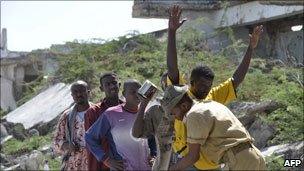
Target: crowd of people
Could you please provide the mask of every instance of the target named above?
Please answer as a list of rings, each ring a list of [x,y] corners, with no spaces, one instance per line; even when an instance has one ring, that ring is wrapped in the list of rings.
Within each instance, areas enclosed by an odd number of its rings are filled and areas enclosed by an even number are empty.
[[[252,54],[258,43],[260,35],[263,31],[263,26],[256,26],[249,35],[250,42],[242,60],[232,76],[217,86],[213,86],[214,73],[207,65],[199,65],[193,68],[188,82],[178,68],[176,41],[176,32],[186,20],[181,20],[182,9],[175,5],[170,8],[169,13],[167,59],[167,70],[160,79],[163,96],[159,99],[154,99],[153,105],[149,105],[155,92],[151,92],[147,97],[143,97],[138,94],[138,89],[142,86],[140,82],[134,79],[124,81],[122,90],[123,100],[119,98],[120,81],[118,74],[111,72],[103,73],[100,77],[100,90],[106,96],[96,104],[90,103],[88,99],[90,91],[86,82],[79,80],[71,84],[71,94],[75,103],[62,114],[54,135],[54,148],[57,153],[62,155],[62,170],[219,170],[266,170],[265,161],[259,150],[253,144],[254,140],[242,124],[228,108],[224,105],[237,98],[236,90],[244,79],[249,67]]]

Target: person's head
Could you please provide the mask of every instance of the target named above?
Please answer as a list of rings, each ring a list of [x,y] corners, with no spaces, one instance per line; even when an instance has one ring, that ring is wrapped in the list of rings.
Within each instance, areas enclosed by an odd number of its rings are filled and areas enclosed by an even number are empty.
[[[182,120],[184,116],[191,108],[193,104],[193,100],[191,99],[187,93],[188,89],[188,87],[186,86],[175,86],[169,85],[165,91],[164,96],[161,102],[162,107],[167,115],[174,115],[175,119]]]
[[[140,82],[134,79],[129,79],[125,81],[123,85],[123,91],[122,93],[125,98],[127,104],[131,105],[132,106],[138,106],[138,105],[140,102],[140,100],[138,96],[138,90],[141,86]]]
[[[167,86],[167,80],[168,72],[167,71],[163,73],[161,77],[161,78],[160,82],[161,80],[160,84],[161,82],[161,87],[164,92]]]
[[[79,80],[73,83],[72,84],[70,90],[71,88],[71,94],[75,103],[79,105],[83,105],[88,103],[89,90],[88,85],[87,83],[81,80]]]
[[[118,98],[118,96],[120,84],[118,81],[118,77],[115,73],[111,72],[105,72],[107,73],[103,73],[100,77],[100,90],[105,92],[106,99],[107,98]]]
[[[196,98],[201,99],[207,98],[206,97],[211,89],[214,77],[214,73],[213,72],[208,66],[204,65],[198,65],[192,70],[190,78],[190,82],[191,86],[190,90]]]

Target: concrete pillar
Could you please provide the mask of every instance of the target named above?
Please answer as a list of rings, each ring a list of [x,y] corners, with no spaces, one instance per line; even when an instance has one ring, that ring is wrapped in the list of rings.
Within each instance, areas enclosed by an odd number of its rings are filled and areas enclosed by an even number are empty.
[[[1,109],[6,111],[9,110],[13,110],[17,107],[16,102],[14,95],[14,89],[13,85],[15,81],[15,67],[18,65],[14,64],[11,64],[13,65],[9,65],[1,66],[1,105]]]
[[[4,28],[2,29],[1,38],[1,49],[5,51],[7,50],[7,32],[6,28]]]
[[[22,95],[23,89],[22,91],[23,86],[25,73],[24,68],[23,66],[17,66],[15,69],[15,82],[13,88],[14,86],[14,96],[16,101],[20,100]]]

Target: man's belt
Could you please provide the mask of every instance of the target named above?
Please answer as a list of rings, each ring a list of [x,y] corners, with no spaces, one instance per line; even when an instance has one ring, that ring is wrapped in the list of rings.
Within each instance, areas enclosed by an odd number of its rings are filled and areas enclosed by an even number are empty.
[[[243,142],[239,144],[229,149],[231,149],[231,150],[235,155],[242,151],[246,149],[252,148],[252,146],[251,142]]]
[[[186,145],[175,153],[180,154],[187,148],[187,145]]]

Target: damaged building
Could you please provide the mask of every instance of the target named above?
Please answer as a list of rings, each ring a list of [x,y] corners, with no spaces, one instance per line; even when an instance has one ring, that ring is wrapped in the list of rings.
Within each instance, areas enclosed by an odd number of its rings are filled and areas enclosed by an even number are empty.
[[[29,84],[40,76],[43,75],[47,76],[55,72],[58,67],[57,61],[55,60],[55,56],[51,53],[44,51],[39,52],[37,56],[33,57],[33,53],[29,52],[12,51],[8,50],[7,35],[7,30],[3,27],[1,35],[1,84],[1,110],[8,111],[14,110],[17,106],[16,102],[21,99],[23,94],[25,85],[30,85]]]
[[[171,1],[149,0],[134,0],[133,11],[132,15],[136,18],[168,18],[168,9],[171,5],[176,4],[180,5],[183,9],[183,16],[189,20],[184,25],[191,25],[193,21],[199,18],[204,18],[204,22],[194,26],[205,33],[206,45],[211,51],[215,52],[224,47],[226,47],[232,43],[227,34],[219,34],[215,35],[214,33],[221,29],[230,27],[234,32],[235,39],[240,39],[246,42],[250,41],[248,35],[256,25],[264,25],[264,33],[258,46],[256,51],[256,55],[267,58],[279,59],[282,61],[302,66],[303,64],[303,1],[255,1],[251,0],[241,1],[223,1],[215,0],[197,1],[189,0]]]

